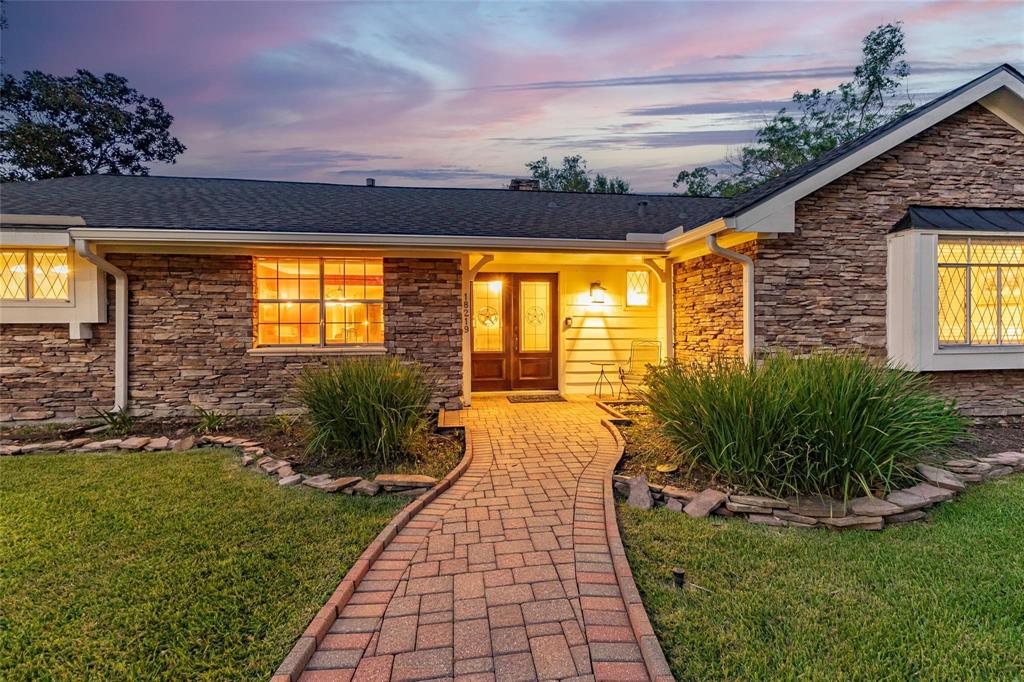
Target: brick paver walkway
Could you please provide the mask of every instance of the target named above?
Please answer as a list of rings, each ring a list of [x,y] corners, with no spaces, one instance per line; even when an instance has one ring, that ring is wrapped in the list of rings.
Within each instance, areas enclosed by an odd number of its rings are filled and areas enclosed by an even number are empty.
[[[457,416],[465,422],[474,453],[472,464],[459,480],[416,515],[394,538],[374,562],[307,663],[300,681],[392,680],[396,682],[441,679],[507,682],[535,680],[650,680],[613,567],[606,529],[605,486],[609,467],[618,453],[615,439],[599,422],[604,413],[589,402],[510,404],[503,398],[482,398]],[[651,634],[644,646],[658,646]]]

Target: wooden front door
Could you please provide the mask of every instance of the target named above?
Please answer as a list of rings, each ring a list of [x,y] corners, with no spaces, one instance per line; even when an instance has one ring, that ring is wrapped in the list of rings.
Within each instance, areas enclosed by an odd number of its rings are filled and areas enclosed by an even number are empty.
[[[557,336],[557,274],[479,274],[472,284],[472,322],[471,387],[475,391],[514,390],[526,389],[545,390],[558,388]]]

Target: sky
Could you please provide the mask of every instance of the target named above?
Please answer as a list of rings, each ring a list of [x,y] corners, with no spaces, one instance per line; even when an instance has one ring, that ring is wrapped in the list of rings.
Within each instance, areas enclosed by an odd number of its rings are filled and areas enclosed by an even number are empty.
[[[1004,62],[1024,65],[1024,2],[837,2],[534,2],[516,0],[509,2],[320,3],[302,2],[9,2],[1,48],[6,74],[32,69],[68,76],[78,68],[122,74],[145,95],[159,98],[176,118],[171,130],[188,148],[175,165],[152,164],[152,174],[354,183],[373,176],[379,185],[501,187],[512,177],[528,175],[523,164],[546,155],[553,160],[580,152],[593,170],[624,177],[636,191],[669,192],[677,171],[700,165],[718,165],[798,90],[832,87],[848,79],[860,57],[860,38],[881,23],[903,21],[910,66],[909,92],[920,104]]]

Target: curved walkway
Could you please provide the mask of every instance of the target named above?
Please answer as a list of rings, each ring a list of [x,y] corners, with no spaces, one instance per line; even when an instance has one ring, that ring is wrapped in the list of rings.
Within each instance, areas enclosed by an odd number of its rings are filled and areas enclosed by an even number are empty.
[[[390,680],[400,682],[440,679],[507,682],[538,680],[672,680],[664,658],[648,622],[619,543],[609,476],[622,451],[617,436],[602,425],[603,412],[590,402],[511,404],[504,398],[474,399],[474,407],[447,417],[463,420],[473,457],[467,470],[451,487],[423,507],[385,546],[356,583],[336,619],[321,624],[305,650],[290,655],[274,680],[343,681]]]

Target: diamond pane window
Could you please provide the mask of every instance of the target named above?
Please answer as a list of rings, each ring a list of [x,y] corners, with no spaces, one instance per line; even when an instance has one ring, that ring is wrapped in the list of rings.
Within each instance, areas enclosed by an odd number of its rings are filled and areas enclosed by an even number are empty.
[[[1024,240],[1018,239],[940,239],[938,247],[938,337],[940,345],[1012,345],[1024,343]]]
[[[19,300],[70,301],[70,269],[67,251],[30,250],[0,250],[0,300]]]
[[[256,322],[256,343],[261,346],[290,346],[382,345],[384,341],[383,298],[383,259],[359,258],[282,258],[255,258]]]
[[[638,271],[627,271],[627,286],[626,305],[629,307],[647,307],[650,303],[650,272],[643,270]]]

